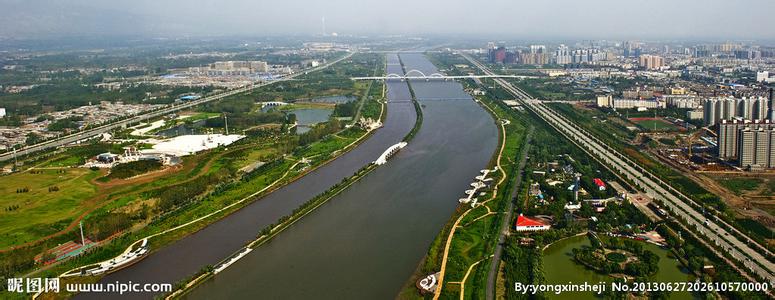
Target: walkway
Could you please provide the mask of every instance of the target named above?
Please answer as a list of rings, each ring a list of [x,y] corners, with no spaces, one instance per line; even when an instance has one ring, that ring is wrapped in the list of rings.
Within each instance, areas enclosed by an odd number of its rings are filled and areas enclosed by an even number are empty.
[[[532,125],[528,131],[523,144],[524,145],[522,153],[520,155],[520,161],[517,169],[511,197],[511,199],[505,212],[505,216],[502,220],[498,242],[494,252],[490,270],[488,275],[486,293],[486,299],[490,300],[494,299],[495,291],[495,285],[497,277],[499,265],[501,258],[506,235],[508,234],[512,214],[514,210],[514,202],[516,201],[517,195],[520,189],[520,184],[522,180],[523,171],[526,163],[534,128]]]
[[[471,208],[464,212],[454,223],[446,242],[442,259],[442,263],[439,274],[438,288],[435,290],[433,299],[437,300],[439,297],[443,288],[443,284],[449,252],[454,235],[460,223],[465,217],[469,213],[475,209]],[[501,140],[501,144],[496,163],[498,169],[501,173],[501,178],[495,186],[491,197],[485,201],[484,201],[479,205],[484,205],[488,202],[496,198],[498,193],[498,189],[505,180],[506,178],[506,174],[503,170],[501,163],[502,156],[506,141],[506,130],[503,122],[498,122],[500,126]],[[479,102],[492,114],[494,118],[498,118],[498,116],[490,107],[483,103]]]

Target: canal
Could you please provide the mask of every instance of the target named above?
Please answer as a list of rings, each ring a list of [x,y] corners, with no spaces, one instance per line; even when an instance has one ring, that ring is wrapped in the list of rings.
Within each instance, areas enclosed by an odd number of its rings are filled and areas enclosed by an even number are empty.
[[[301,178],[252,203],[228,216],[174,243],[156,251],[134,265],[103,277],[99,282],[106,283],[122,282],[145,283],[175,283],[197,272],[206,265],[214,265],[254,239],[260,230],[289,214],[303,203],[327,190],[332,186],[374,160],[388,147],[402,140],[415,124],[416,115],[409,91],[404,82],[388,83],[388,114],[383,127],[379,129],[370,137],[356,148]],[[397,55],[388,56],[389,71],[400,71]],[[75,296],[79,299],[100,299],[105,296],[98,293],[82,293]],[[131,293],[122,295],[126,298],[153,299],[154,294]]]
[[[253,299],[394,299],[426,252],[430,244],[458,205],[457,200],[480,170],[486,166],[497,146],[498,134],[493,119],[466,94],[459,83],[440,81],[413,81],[412,86],[422,107],[424,120],[421,128],[410,144],[390,160],[348,189],[230,267],[194,290],[187,297],[191,299]],[[400,55],[407,71],[415,68],[426,74],[436,73],[436,68],[421,54]],[[389,82],[390,101],[406,103],[406,83]],[[387,72],[402,74],[397,61],[391,58]],[[397,112],[390,110],[388,117]]]

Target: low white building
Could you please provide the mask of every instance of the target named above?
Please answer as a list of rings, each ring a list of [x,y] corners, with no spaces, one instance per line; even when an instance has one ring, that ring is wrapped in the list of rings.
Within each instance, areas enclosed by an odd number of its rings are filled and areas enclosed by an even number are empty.
[[[185,135],[176,137],[162,141],[158,141],[146,140],[146,142],[153,144],[152,149],[146,149],[140,150],[141,154],[160,154],[176,156],[184,156],[193,154],[202,151],[229,145],[245,137],[246,136],[240,135],[207,134],[209,135]]]
[[[648,109],[665,108],[666,106],[665,102],[660,101],[656,100],[647,100],[625,99],[613,99],[610,105],[611,108],[617,109],[644,108]]]
[[[688,111],[686,115],[686,118],[690,120],[702,120],[704,116],[704,114],[702,110],[691,110],[693,111]]]
[[[581,202],[580,202],[576,204],[570,203],[568,203],[564,206],[565,210],[572,211],[576,211],[581,209]]]
[[[765,82],[770,83],[775,82],[775,77],[771,77],[771,76],[770,72],[766,71],[760,71],[762,72],[757,72],[756,77],[756,81],[759,82]]]

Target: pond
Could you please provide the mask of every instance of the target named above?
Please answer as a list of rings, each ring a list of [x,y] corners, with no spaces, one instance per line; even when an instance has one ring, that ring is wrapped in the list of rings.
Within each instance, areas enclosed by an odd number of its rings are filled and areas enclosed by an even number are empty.
[[[543,251],[543,270],[546,284],[566,284],[570,282],[577,284],[587,282],[592,285],[601,282],[611,282],[612,278],[594,271],[576,263],[573,258],[572,249],[591,246],[587,236],[577,236],[558,241]],[[668,250],[652,244],[644,243],[644,249],[655,253],[660,257],[659,271],[650,279],[655,282],[681,282],[691,280],[689,272],[674,258],[668,257]],[[563,293],[559,295],[548,295],[553,299],[572,299],[576,300],[587,299],[601,299],[590,293]],[[674,293],[670,295],[670,299],[696,299],[689,293]],[[610,284],[606,287],[610,289]]]
[[[310,130],[316,124],[328,121],[329,118],[333,112],[333,111],[329,109],[307,108],[303,108],[301,109],[295,109],[287,111],[286,113],[296,115],[297,129],[297,134],[301,134],[306,132]]]

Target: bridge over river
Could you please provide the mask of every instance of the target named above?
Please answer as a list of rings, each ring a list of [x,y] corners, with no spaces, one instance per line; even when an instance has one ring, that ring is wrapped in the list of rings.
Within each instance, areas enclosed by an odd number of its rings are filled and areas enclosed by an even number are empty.
[[[192,299],[232,298],[293,299],[394,299],[424,256],[430,244],[459,204],[458,200],[474,176],[489,163],[498,143],[498,130],[491,116],[467,95],[460,84],[453,81],[439,81],[409,80],[418,100],[422,104],[423,120],[422,126],[414,138],[386,164],[381,166],[339,195],[277,236],[273,241],[260,247],[189,294]],[[416,69],[428,74],[437,73],[436,68],[421,54],[399,54],[406,69]],[[406,82],[388,81],[392,101],[402,100],[400,96],[408,92]],[[401,67],[391,54],[387,73],[401,73]],[[457,99],[453,101],[437,100],[442,98]],[[396,112],[388,111],[388,117]]]
[[[498,74],[476,75],[472,74],[466,75],[459,75],[453,76],[442,74],[438,72],[434,72],[427,75],[422,70],[412,69],[404,73],[389,73],[384,76],[351,77],[352,80],[402,80],[400,81],[409,80],[444,80],[444,81],[457,79],[490,78],[518,78],[522,79],[527,78],[536,78],[535,76],[513,75],[502,75]]]
[[[498,139],[497,129],[491,117],[464,93],[461,85],[452,81],[410,81],[418,99],[423,105],[423,124],[412,141],[385,164],[278,235],[270,242],[248,253],[186,296],[192,299],[294,299],[303,298],[326,299],[393,299],[421,260],[432,241],[458,205],[457,200],[474,175],[487,164],[495,150]],[[230,255],[254,237],[263,228],[369,163],[391,146],[401,141],[414,125],[416,117],[407,82],[386,80],[388,91],[388,116],[383,127],[358,147],[311,173],[192,235],[154,253],[139,263],[103,278],[101,282],[176,282],[195,273],[205,265],[214,264]],[[438,72],[422,54],[406,54],[400,56],[407,66],[431,74]],[[387,73],[403,74],[398,55],[388,55]],[[426,98],[444,98],[457,99],[468,97],[468,101],[422,100]],[[152,294],[132,294],[128,297],[152,299]],[[99,294],[81,294],[79,298],[100,298]]]

